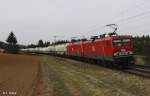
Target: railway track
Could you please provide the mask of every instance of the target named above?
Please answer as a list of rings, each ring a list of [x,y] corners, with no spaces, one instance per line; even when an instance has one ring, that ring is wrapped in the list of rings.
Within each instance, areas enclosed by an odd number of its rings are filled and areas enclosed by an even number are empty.
[[[150,80],[150,66],[146,65],[139,65],[135,64],[137,65],[132,66],[128,69],[124,70],[123,71],[127,73],[132,74],[146,78],[149,78]],[[31,54],[30,52],[30,55],[50,55],[48,54],[43,54],[35,53]],[[112,68],[114,70],[115,69],[116,71],[116,68],[112,67],[108,67],[108,65],[107,68]],[[91,64],[90,62],[86,62],[86,63]],[[85,62],[81,61],[80,62],[84,63]],[[106,66],[101,65],[104,67],[106,67]],[[77,60],[75,61],[79,61],[80,60]],[[119,69],[117,69],[117,70],[118,70]],[[121,69],[121,71],[122,71],[122,70]]]
[[[126,69],[126,70],[121,70],[119,69],[119,71],[124,71],[125,73],[133,74],[134,75],[140,76],[145,78],[149,78],[150,79],[150,66],[147,65],[137,65],[137,64],[131,67],[129,69]],[[114,67],[103,66],[103,65],[101,67],[109,68],[114,70],[118,70],[117,68],[114,68]],[[86,62],[86,64],[91,64],[92,65],[90,62]],[[81,63],[82,62],[82,63],[85,63],[85,62],[79,61]],[[78,61],[78,60],[73,60],[73,61]],[[72,59],[71,62],[72,62]],[[70,61],[70,60],[69,60]],[[96,64],[97,65],[97,64]]]
[[[125,72],[132,74],[133,74],[144,77],[145,78],[150,78],[150,66],[146,65],[135,65],[133,66],[129,69],[125,70]]]
[[[146,65],[139,65],[135,64],[137,65],[132,66],[128,69],[124,70],[119,69],[119,70],[115,67],[116,68],[112,67],[104,66],[102,65],[101,67],[109,68],[114,70],[123,71],[123,72],[135,75],[140,76],[145,78],[149,78],[150,80],[150,66]],[[65,59],[68,60],[71,62],[81,63],[82,62],[83,65],[85,62],[82,61],[77,60],[69,59]],[[86,62],[87,65],[88,64],[94,65],[89,62]],[[97,63],[96,65],[98,65]]]

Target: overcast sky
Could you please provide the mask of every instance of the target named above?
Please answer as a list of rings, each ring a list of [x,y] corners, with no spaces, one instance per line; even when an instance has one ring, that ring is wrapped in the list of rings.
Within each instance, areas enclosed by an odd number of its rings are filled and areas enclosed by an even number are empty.
[[[72,37],[76,37],[80,38],[85,37],[89,37],[93,35],[96,35],[111,31],[112,30],[104,25],[114,23],[119,26],[118,34],[128,34],[136,36],[137,35],[145,35],[150,34],[150,1],[148,0],[0,0],[0,40],[5,41],[10,31],[14,32],[18,40],[18,43],[23,44],[35,43],[40,39],[44,40],[45,41],[52,41],[54,40],[54,36],[57,36],[57,40],[69,39]]]

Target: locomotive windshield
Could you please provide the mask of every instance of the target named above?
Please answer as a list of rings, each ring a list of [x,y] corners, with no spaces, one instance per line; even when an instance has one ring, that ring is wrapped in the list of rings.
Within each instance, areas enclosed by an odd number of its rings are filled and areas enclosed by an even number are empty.
[[[130,45],[131,44],[131,40],[129,39],[123,39],[122,41],[123,45]]]
[[[129,39],[115,39],[117,40],[113,40],[113,46],[121,46],[126,45],[124,46],[129,45],[131,44],[131,40]]]
[[[120,40],[113,40],[113,45],[116,46],[121,46],[122,45],[122,41]]]

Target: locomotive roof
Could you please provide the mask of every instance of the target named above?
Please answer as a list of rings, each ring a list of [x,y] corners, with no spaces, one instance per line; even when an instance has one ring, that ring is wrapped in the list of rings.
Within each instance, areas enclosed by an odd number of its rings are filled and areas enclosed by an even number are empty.
[[[122,39],[127,38],[131,39],[134,38],[130,35],[120,35],[116,36],[112,36],[112,39]]]
[[[113,36],[107,36],[103,38],[99,38],[94,40],[95,41],[102,41],[107,40],[118,39],[122,39],[126,38],[127,40],[127,38],[131,39],[134,38],[130,35],[117,35]],[[71,43],[71,44],[75,45],[78,44],[76,45],[81,44],[81,42],[88,43],[94,41],[91,39],[87,41],[82,41]]]

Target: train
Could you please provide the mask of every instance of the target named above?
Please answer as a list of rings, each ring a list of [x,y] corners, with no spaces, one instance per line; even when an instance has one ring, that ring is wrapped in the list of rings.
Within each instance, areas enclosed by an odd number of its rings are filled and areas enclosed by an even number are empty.
[[[100,64],[108,66],[115,66],[121,68],[128,68],[133,65],[134,65],[134,47],[131,42],[133,38],[131,35],[104,35],[106,36],[101,36],[92,38],[89,40],[82,40],[77,42],[73,42],[61,44],[55,45],[51,45],[47,47],[41,48],[42,47],[32,48],[21,49],[20,51],[24,52],[33,53],[37,53],[53,55],[58,56],[64,57],[78,59],[78,60],[91,61]]]

